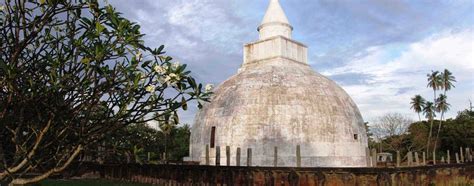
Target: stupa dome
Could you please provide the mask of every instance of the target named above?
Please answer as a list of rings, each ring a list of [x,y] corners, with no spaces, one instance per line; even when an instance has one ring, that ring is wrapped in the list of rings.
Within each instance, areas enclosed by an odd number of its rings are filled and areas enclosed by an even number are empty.
[[[231,165],[237,165],[237,148],[241,148],[241,166],[246,164],[248,147],[252,149],[252,166],[275,166],[275,147],[277,151],[277,166],[287,166],[292,167],[297,165],[296,150],[299,145],[301,157],[301,166],[308,167],[363,167],[367,165],[366,153],[367,143],[367,137],[363,119],[356,105],[345,91],[333,81],[314,71],[307,63],[307,48],[302,44],[285,37],[287,25],[281,24],[285,34],[281,34],[267,35],[256,42],[245,45],[244,54],[244,62],[238,73],[231,77],[216,88],[211,102],[207,104],[197,114],[191,132],[191,159],[204,164],[208,158],[210,164],[214,164],[216,155],[216,147],[220,146],[221,164],[226,164],[226,147],[230,148],[230,155]],[[277,0],[272,0],[269,9],[280,10],[271,6],[280,6]],[[271,16],[272,12],[267,12],[266,19]]]

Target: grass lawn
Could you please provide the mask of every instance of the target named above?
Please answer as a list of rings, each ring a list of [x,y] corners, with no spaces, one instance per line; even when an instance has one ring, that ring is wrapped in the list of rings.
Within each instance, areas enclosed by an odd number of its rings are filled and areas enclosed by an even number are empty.
[[[45,180],[40,183],[33,186],[148,186],[148,184],[128,183],[111,181],[103,180]]]

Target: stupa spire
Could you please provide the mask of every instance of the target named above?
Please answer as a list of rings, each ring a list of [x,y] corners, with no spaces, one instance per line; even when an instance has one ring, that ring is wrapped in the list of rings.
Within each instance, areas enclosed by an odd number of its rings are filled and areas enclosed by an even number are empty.
[[[260,40],[263,40],[271,37],[278,36],[282,36],[291,39],[292,31],[293,29],[289,22],[287,17],[284,11],[279,2],[279,0],[270,0],[270,3],[267,10],[263,20],[262,22],[258,28],[258,30],[260,34]]]

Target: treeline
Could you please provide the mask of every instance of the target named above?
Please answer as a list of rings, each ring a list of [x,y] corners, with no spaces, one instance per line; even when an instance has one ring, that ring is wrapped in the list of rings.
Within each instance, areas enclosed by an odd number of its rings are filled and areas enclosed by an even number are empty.
[[[369,147],[378,149],[379,152],[390,152],[395,153],[399,151],[403,154],[409,151],[423,151],[427,153],[428,157],[432,156],[433,151],[438,159],[446,155],[448,149],[452,152],[459,151],[460,147],[472,147],[474,143],[474,113],[472,110],[472,103],[468,109],[459,112],[455,118],[446,119],[445,115],[449,110],[451,106],[448,100],[448,91],[455,89],[456,78],[447,68],[442,71],[433,71],[427,74],[427,87],[431,89],[433,94],[430,102],[421,95],[416,95],[410,99],[411,109],[418,114],[418,122],[414,122],[410,117],[395,113],[390,113],[376,119],[372,125],[368,125]]]
[[[382,130],[390,128],[383,124],[381,120],[377,120],[374,125],[369,127],[369,147],[378,149],[379,152],[389,152],[394,154],[399,150],[401,154],[405,154],[409,151],[426,151],[426,145],[428,137],[429,137],[431,121],[427,120],[410,123],[403,123],[403,120],[398,120],[395,122],[398,127],[391,127],[396,129],[400,132],[389,134]],[[442,156],[446,157],[447,149],[451,152],[458,152],[460,147],[474,147],[474,111],[467,109],[466,110],[459,112],[455,118],[451,118],[443,121],[443,125],[439,135],[438,144],[439,144],[435,150],[437,155],[437,159],[441,159]],[[381,118],[393,116],[393,114],[387,114]],[[435,139],[432,138],[430,143],[433,144]]]
[[[190,127],[186,124],[178,126],[177,125],[173,125],[165,130],[161,129],[155,129],[144,123],[139,123],[128,126],[109,136],[100,144],[98,144],[96,149],[91,149],[83,154],[81,161],[93,161],[105,163],[138,163],[143,164],[147,163],[154,164],[174,162],[181,162],[189,153]]]

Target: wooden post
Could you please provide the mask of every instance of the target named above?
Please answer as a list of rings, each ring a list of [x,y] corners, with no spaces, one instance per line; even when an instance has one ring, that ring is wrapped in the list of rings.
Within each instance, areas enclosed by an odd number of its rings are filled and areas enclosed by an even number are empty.
[[[396,158],[396,167],[400,167],[400,151],[397,151]]]
[[[240,165],[241,155],[241,148],[239,147],[237,148],[236,157],[236,166],[240,166],[241,164]]]
[[[426,165],[426,154],[423,150],[422,156],[423,154],[423,165]]]
[[[301,167],[301,152],[300,145],[297,145],[296,150],[296,165],[297,167]]]
[[[216,151],[215,164],[216,166],[220,166],[220,146],[217,146],[215,147]]]
[[[230,146],[226,146],[226,165],[229,166],[230,166],[231,162],[230,164],[231,160],[231,157]]]
[[[464,148],[460,147],[460,162],[463,163],[464,161],[464,156],[463,149]]]
[[[407,162],[408,166],[412,166],[413,162],[413,155],[411,151],[408,151],[407,154]]]
[[[247,166],[252,166],[252,150],[253,149],[249,148],[247,150]]]
[[[473,153],[471,148],[469,148],[469,161],[472,162],[473,162]]]
[[[447,159],[447,164],[450,164],[450,152],[451,151],[447,150],[447,156],[446,161]]]
[[[458,153],[455,153],[456,161],[457,165],[458,163],[459,165],[460,161]]]
[[[277,167],[278,165],[278,150],[276,145],[274,148],[274,167]]]
[[[151,158],[151,153],[149,151],[147,154],[147,161],[150,162]]]
[[[474,155],[474,153],[471,149],[471,151],[469,151],[470,157],[469,155],[469,159],[472,163],[473,160],[472,159]]]
[[[420,164],[418,153],[419,152],[415,152],[415,166],[419,166]]]
[[[372,167],[377,167],[377,152],[375,148],[373,148],[372,151]]]
[[[445,159],[444,156],[442,156],[441,161],[441,163],[445,163]]]
[[[433,151],[433,165],[436,165],[436,153],[437,152]]]
[[[469,162],[470,160],[469,161],[470,157],[469,159],[470,155],[470,149],[469,148],[465,148],[465,162]]]
[[[210,163],[210,158],[209,145],[206,145],[205,154],[205,165],[209,165]]]
[[[372,163],[370,162],[372,162],[370,152],[370,150],[367,146],[366,148],[366,155],[367,167],[372,167]]]

